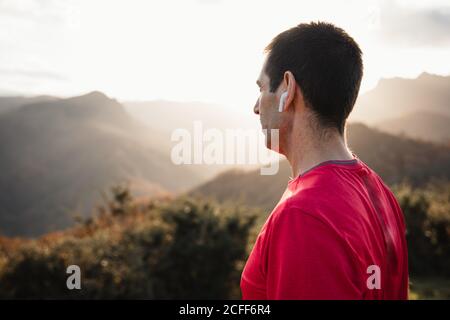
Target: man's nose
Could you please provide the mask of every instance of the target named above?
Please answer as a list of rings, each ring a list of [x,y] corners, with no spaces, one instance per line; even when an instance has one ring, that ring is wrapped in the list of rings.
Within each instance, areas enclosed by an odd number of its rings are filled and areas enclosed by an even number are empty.
[[[253,110],[255,114],[259,115],[259,98],[258,98],[255,105]]]

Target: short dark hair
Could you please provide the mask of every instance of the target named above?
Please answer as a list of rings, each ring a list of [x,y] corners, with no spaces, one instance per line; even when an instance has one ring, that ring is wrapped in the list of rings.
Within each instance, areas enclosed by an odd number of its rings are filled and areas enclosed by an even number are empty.
[[[291,71],[302,91],[306,104],[316,114],[321,125],[328,127],[336,127],[343,135],[346,119],[352,110],[358,94],[363,73],[362,53],[357,43],[344,30],[329,23],[319,22],[303,23],[281,33],[272,40],[265,50],[268,55],[265,71],[270,80],[270,91],[274,93],[282,81],[285,71]]]

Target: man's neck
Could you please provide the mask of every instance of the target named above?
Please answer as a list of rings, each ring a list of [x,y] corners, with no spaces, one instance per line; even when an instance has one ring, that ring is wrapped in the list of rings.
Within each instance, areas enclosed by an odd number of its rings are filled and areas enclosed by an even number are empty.
[[[292,139],[286,151],[286,157],[290,163],[292,171],[293,177],[294,178],[302,174],[313,167],[323,162],[331,160],[351,160],[355,158],[347,148],[344,137],[336,133],[330,135],[325,139],[320,140],[318,139],[303,138],[297,139]]]

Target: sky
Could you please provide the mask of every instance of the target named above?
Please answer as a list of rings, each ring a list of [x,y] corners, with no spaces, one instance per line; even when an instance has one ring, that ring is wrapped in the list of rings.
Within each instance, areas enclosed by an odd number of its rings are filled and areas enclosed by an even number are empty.
[[[362,94],[374,87],[380,78],[399,77],[414,78],[424,71],[442,75],[450,75],[450,2],[427,0],[388,1],[370,0],[313,1],[285,0],[164,0],[0,0],[0,95],[36,95],[47,94],[65,97],[98,90],[121,101],[162,99],[166,100],[210,102],[238,109],[253,107],[259,93],[255,83],[264,58],[263,49],[277,34],[302,22],[327,21],[343,28],[359,43],[363,51],[364,75],[361,90]]]

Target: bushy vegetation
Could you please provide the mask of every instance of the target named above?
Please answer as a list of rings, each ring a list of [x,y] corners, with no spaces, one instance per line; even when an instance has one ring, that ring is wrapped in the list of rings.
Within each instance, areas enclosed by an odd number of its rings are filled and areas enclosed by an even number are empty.
[[[55,298],[108,299],[122,298],[133,299],[167,299],[196,298],[214,299],[240,298],[239,283],[241,270],[246,256],[248,240],[257,214],[237,208],[220,206],[211,202],[188,198],[154,200],[144,204],[135,204],[126,189],[116,187],[113,198],[109,205],[99,209],[98,217],[80,221],[78,226],[63,232],[50,234],[37,240],[18,241],[3,239],[1,247],[0,262],[0,298]],[[68,290],[66,286],[66,267],[73,264],[78,265],[82,273],[82,290]]]
[[[240,277],[245,260],[268,213],[258,209],[246,208],[240,205],[222,204],[200,198],[185,197],[156,199],[138,202],[131,197],[126,187],[113,188],[112,196],[93,218],[87,219],[79,218],[76,226],[64,231],[48,234],[35,240],[0,238],[0,298],[55,298],[108,299],[122,298],[131,299],[219,299],[240,298]],[[450,184],[446,181],[434,181],[423,187],[413,188],[408,182],[392,187],[405,215],[409,252],[412,298],[450,298],[450,293],[447,287],[450,279]],[[82,273],[82,290],[68,290],[66,286],[66,267],[73,264],[80,266]]]
[[[438,275],[450,278],[450,183],[443,181],[434,181],[429,183],[425,187],[413,189],[409,184],[402,184],[393,188],[404,214],[407,227],[407,237],[409,260],[409,269],[411,275],[421,277]]]

